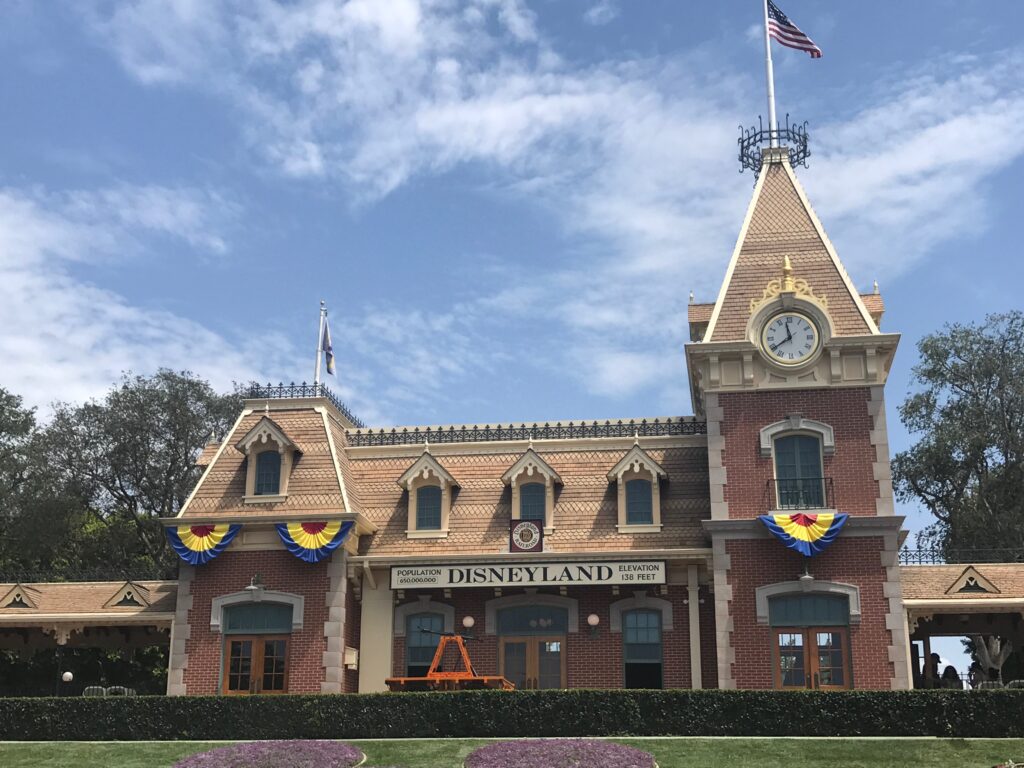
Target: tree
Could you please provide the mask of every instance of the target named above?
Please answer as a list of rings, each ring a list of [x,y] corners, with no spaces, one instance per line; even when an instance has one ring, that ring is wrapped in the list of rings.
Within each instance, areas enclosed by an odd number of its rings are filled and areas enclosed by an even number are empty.
[[[150,377],[126,375],[100,402],[95,400],[82,405],[59,404],[41,439],[41,449],[66,482],[75,485],[92,518],[109,535],[104,547],[119,546],[123,549],[111,553],[119,566],[132,561],[147,561],[166,570],[172,569],[175,561],[166,544],[158,518],[176,515],[201,474],[194,461],[211,436],[224,436],[242,406],[238,394],[219,395],[204,381],[187,372],[159,371]]]
[[[899,500],[921,502],[937,520],[919,536],[919,543],[942,550],[949,559],[956,559],[956,550],[1024,550],[1024,312],[989,315],[982,324],[948,325],[940,332],[924,337],[919,343],[920,362],[913,369],[914,382],[920,387],[898,410],[906,428],[920,439],[911,448],[898,454],[892,462],[894,485]],[[972,554],[973,560],[1004,560],[1006,553]]]

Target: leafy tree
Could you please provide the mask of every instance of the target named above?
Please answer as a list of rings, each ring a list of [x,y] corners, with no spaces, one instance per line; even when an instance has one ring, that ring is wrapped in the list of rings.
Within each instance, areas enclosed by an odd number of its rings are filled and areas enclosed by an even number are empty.
[[[919,388],[899,409],[902,421],[912,434],[919,436],[918,443],[895,457],[892,464],[896,494],[900,501],[920,501],[937,520],[919,536],[919,544],[943,550],[949,559],[956,559],[956,550],[1024,549],[1024,312],[989,315],[982,324],[948,325],[940,332],[924,337],[918,345],[921,360],[912,371]],[[1007,554],[994,552],[987,557],[975,554],[972,559],[1004,559]]]
[[[206,382],[187,372],[176,372],[164,369],[151,376],[127,375],[101,400],[79,405],[59,404],[42,440],[47,459],[57,468],[66,482],[74,483],[101,531],[112,535],[103,544],[116,562],[149,561],[159,567],[172,568],[174,563],[157,518],[174,516],[179,511],[201,474],[194,461],[210,437],[224,435],[242,407],[238,394],[219,395]],[[115,538],[122,548],[120,552],[109,552]]]

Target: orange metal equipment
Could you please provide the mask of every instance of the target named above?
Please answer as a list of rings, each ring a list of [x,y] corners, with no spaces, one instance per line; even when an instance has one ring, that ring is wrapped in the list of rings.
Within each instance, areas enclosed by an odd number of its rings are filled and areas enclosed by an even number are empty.
[[[502,676],[482,676],[477,674],[470,660],[463,636],[452,633],[445,633],[440,636],[440,640],[426,677],[401,677],[387,678],[385,682],[391,691],[469,690],[486,688],[506,690],[513,690],[515,686]],[[442,671],[445,649],[451,644],[455,645],[460,653],[462,669]]]

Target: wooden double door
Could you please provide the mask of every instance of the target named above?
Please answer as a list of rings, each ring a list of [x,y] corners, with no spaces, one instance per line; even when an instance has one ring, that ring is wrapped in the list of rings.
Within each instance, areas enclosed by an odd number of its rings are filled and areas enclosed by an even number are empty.
[[[285,693],[287,689],[287,654],[288,636],[258,636],[227,636],[225,643],[224,674],[221,692],[227,694]]]
[[[558,689],[566,687],[566,659],[564,635],[545,636],[501,637],[499,644],[499,673],[515,685],[516,689]]]
[[[841,690],[851,688],[849,633],[846,628],[832,627],[812,627],[808,628],[778,628],[774,630],[775,642],[775,688]]]

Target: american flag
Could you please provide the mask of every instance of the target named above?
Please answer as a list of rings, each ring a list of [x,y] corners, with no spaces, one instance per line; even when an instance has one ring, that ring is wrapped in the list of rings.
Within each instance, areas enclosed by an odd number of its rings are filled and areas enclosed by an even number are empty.
[[[820,48],[787,17],[771,0],[766,0],[768,13],[768,27],[769,35],[784,46],[808,52],[812,58],[822,58],[822,52]]]

